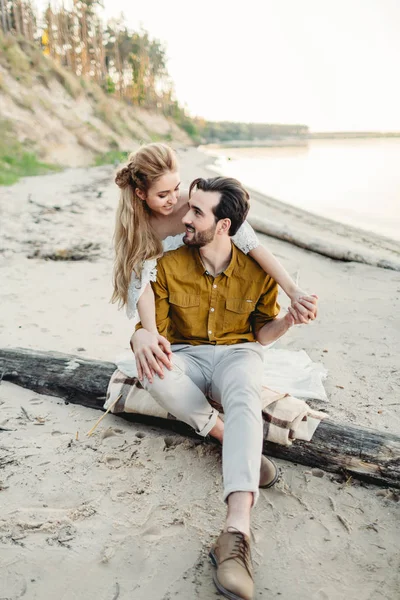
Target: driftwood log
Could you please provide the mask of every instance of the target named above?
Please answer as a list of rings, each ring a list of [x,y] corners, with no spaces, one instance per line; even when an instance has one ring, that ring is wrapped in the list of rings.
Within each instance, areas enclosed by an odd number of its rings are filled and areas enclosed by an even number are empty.
[[[400,437],[389,433],[385,433],[362,427],[357,427],[323,420],[317,429],[311,442],[296,441],[292,446],[286,447],[268,442],[264,442],[264,452],[269,455],[305,465],[343,474],[381,485],[400,488]],[[116,367],[113,363],[87,359],[75,356],[51,352],[42,352],[16,348],[11,349],[0,349],[0,378],[44,394],[60,397],[69,402],[97,409],[102,409],[109,380]],[[147,416],[130,414],[123,417],[134,421],[169,429],[185,435],[196,435],[190,427],[177,421],[151,418]]]
[[[321,238],[313,238],[308,235],[293,231],[287,226],[282,227],[273,222],[257,216],[252,216],[247,219],[254,229],[259,232],[290,243],[299,247],[339,261],[350,262],[357,262],[392,270],[400,271],[400,258],[393,260],[381,257],[375,253],[366,249],[358,251],[350,250],[344,245],[331,243]]]

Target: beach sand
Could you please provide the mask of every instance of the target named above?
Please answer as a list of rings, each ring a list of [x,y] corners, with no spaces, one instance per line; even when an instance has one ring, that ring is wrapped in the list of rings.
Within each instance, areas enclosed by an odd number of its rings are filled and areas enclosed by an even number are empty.
[[[108,415],[90,438],[85,435],[99,416],[100,412],[34,393],[4,381],[0,384],[0,575],[0,598],[35,600],[129,600],[216,599],[207,552],[223,523],[225,510],[222,500],[221,461],[219,448]],[[0,217],[3,237],[0,242],[1,308],[0,345],[59,351],[111,361],[128,346],[132,327],[124,313],[111,304],[112,238],[117,191],[112,181],[113,167],[70,170],[55,175],[26,179],[10,188],[0,189]],[[400,597],[399,505],[397,493],[279,460],[285,477],[273,490],[263,490],[253,514],[253,554],[257,598],[391,600]],[[383,431],[399,432],[400,273],[355,263],[340,263],[260,234],[261,241],[273,251],[305,290],[319,294],[320,310],[317,322],[293,328],[275,347],[307,351],[311,358],[327,367],[329,374],[325,385],[330,402],[324,406],[334,420],[368,426]],[[254,194],[252,213],[293,225],[298,221],[292,210]],[[196,176],[209,174],[206,168],[209,158],[194,149],[180,151],[184,185]],[[70,254],[85,254],[93,260],[78,261],[46,260],[42,256],[61,257]],[[348,229],[341,239],[368,246],[369,235],[358,237]],[[319,220],[302,215],[302,224],[315,234]],[[341,235],[321,221],[320,235]]]

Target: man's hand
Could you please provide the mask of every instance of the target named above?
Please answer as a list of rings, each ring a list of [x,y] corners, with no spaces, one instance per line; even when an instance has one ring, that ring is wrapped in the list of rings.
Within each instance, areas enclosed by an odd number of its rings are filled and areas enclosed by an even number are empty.
[[[298,287],[295,292],[290,296],[291,300],[291,307],[293,312],[294,310],[297,314],[297,320],[300,321],[294,324],[306,324],[313,320],[315,320],[317,316],[317,306],[318,296],[314,295],[309,295],[304,292]]]
[[[173,369],[171,361],[172,355],[170,343],[166,338],[158,334],[152,333],[144,329],[140,329],[131,336],[130,345],[135,356],[139,380],[142,382],[145,376],[151,384],[155,373],[161,378],[164,378],[163,371],[163,364],[169,369]]]
[[[287,313],[283,318],[288,328],[292,327],[294,325],[299,325],[310,322],[304,318],[300,313],[291,306],[288,307],[288,311]]]

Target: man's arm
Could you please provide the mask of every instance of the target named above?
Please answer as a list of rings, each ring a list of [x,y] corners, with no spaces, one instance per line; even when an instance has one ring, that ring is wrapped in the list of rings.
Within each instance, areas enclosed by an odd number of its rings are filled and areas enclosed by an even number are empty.
[[[280,318],[278,317],[266,323],[257,331],[255,335],[256,339],[260,344],[265,345],[270,344],[282,336],[295,324],[295,320],[293,316],[288,312],[285,316]]]
[[[272,278],[268,278],[265,285],[263,293],[260,298],[253,314],[253,329],[256,339],[260,344],[265,345],[270,344],[282,336],[294,325],[303,323],[302,317],[291,305],[288,309],[289,312],[283,317],[278,317],[280,310],[277,300],[278,296],[278,285]]]

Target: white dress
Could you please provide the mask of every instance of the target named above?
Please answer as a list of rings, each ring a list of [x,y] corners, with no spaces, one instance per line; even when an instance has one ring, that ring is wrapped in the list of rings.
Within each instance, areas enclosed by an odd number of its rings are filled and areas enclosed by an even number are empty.
[[[294,396],[306,399],[328,400],[322,381],[327,377],[327,371],[321,363],[314,363],[304,350],[297,352],[285,350],[271,350],[272,344],[264,348],[269,358],[264,361],[264,385],[280,392],[290,393]],[[129,319],[134,319],[135,324],[139,319],[137,308],[138,300],[149,282],[156,281],[157,273],[157,259],[146,260],[139,278],[133,272],[128,292],[128,299],[126,311]],[[235,245],[246,254],[259,245],[258,237],[251,226],[246,221],[232,238]],[[136,363],[133,354],[130,350],[119,355],[115,361],[119,370],[129,377],[137,377]],[[183,233],[175,236],[169,236],[163,240],[163,252],[174,250],[184,245]]]

